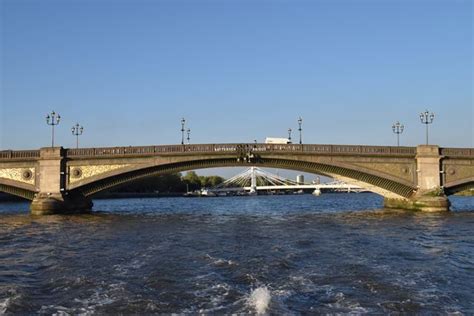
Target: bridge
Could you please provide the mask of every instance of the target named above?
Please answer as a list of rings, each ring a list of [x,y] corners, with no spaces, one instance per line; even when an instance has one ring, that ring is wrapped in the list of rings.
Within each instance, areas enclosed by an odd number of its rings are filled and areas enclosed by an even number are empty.
[[[313,193],[317,195],[321,194],[321,190],[335,190],[349,192],[359,192],[363,190],[361,187],[345,183],[341,181],[335,181],[328,183],[305,183],[287,179],[263,170],[257,167],[253,166],[246,170],[226,180],[222,183],[214,187],[206,189],[201,192],[205,195],[232,192],[247,192],[250,194],[255,194],[259,191],[267,191],[290,190],[296,191],[305,190],[313,190]]]
[[[323,175],[357,185],[384,196],[384,206],[389,207],[429,211],[444,211],[449,209],[448,195],[474,187],[474,148],[443,148],[433,145],[420,145],[416,147],[298,144],[213,144],[91,148],[67,149],[60,147],[42,148],[38,150],[0,151],[0,191],[19,196],[31,200],[31,214],[49,214],[90,210],[92,206],[91,196],[101,191],[149,176],[205,168],[255,166],[295,170]]]

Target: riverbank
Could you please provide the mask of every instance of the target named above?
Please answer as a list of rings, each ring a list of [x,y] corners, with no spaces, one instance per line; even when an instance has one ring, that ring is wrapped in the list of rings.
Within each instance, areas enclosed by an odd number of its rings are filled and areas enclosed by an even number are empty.
[[[101,193],[97,195],[93,196],[93,199],[112,199],[135,198],[145,198],[168,197],[179,197],[183,196],[183,192],[170,192],[164,193],[156,192],[158,193],[152,192],[143,193],[133,192],[104,192],[106,193]]]
[[[455,194],[455,195],[460,196],[474,196],[474,189],[470,189],[472,190],[466,190]]]

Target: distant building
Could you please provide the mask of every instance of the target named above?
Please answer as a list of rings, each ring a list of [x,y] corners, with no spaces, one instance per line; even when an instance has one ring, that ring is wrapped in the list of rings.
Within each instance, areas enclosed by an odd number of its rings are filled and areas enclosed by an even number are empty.
[[[296,176],[296,180],[297,184],[304,184],[304,175],[299,174],[299,175]]]

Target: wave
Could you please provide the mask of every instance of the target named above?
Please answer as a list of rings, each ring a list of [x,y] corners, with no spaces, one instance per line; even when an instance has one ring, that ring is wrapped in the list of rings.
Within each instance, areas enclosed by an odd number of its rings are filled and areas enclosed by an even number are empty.
[[[257,315],[260,315],[265,314],[269,306],[271,300],[271,296],[270,292],[266,286],[262,286],[252,290],[252,291],[246,303],[256,311]]]
[[[7,298],[3,300],[0,300],[0,315],[1,315],[5,314],[10,304],[11,298]]]
[[[228,260],[220,258],[216,258],[211,256],[208,254],[206,254],[205,258],[211,261],[212,261],[211,264],[218,267],[227,266],[237,266],[238,264],[238,263],[232,260]]]

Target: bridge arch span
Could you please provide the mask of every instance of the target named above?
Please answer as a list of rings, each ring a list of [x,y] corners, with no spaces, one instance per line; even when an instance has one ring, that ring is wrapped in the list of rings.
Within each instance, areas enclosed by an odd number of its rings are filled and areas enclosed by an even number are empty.
[[[444,188],[446,195],[452,195],[457,193],[460,192],[471,189],[474,189],[474,177],[470,177],[472,178],[465,179],[450,183],[447,184]]]
[[[17,181],[7,180],[9,179],[0,178],[0,192],[2,192],[29,200],[33,200],[35,196],[35,187],[32,185],[25,184]]]
[[[69,186],[68,188],[70,192],[79,193],[87,197],[91,196],[102,191],[136,181],[149,176],[200,169],[223,167],[244,167],[252,165],[263,167],[275,168],[299,171],[312,173],[340,179],[351,180],[355,183],[385,197],[398,198],[409,198],[413,193],[415,189],[412,184],[406,181],[385,175],[380,172],[338,163],[322,163],[279,158],[261,158],[254,163],[239,162],[234,158],[224,158],[218,158],[182,161],[181,162],[165,163],[154,165],[143,165],[139,167],[127,167],[115,170],[94,176]]]

